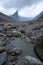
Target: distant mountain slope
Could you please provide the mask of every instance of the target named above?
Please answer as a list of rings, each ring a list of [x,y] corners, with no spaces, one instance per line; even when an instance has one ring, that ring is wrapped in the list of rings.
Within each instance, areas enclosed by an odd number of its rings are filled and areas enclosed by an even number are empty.
[[[6,21],[10,22],[14,21],[12,18],[0,12],[0,21]]]
[[[29,19],[29,21],[33,19],[31,18],[23,17],[18,15],[18,11],[16,11],[11,17],[16,20],[19,21],[28,21]]]
[[[33,19],[30,17],[23,17],[19,16],[19,21],[31,21]]]
[[[16,11],[11,17],[16,20],[19,20],[18,11]]]
[[[43,11],[33,19],[36,20],[42,18],[43,18]]]

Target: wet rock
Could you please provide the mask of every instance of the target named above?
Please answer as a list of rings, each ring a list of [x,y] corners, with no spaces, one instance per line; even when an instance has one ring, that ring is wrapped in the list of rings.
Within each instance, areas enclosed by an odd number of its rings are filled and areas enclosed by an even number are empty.
[[[12,65],[12,62],[9,62],[9,65]]]
[[[12,53],[12,49],[16,47],[15,46],[14,44],[9,44],[6,46],[6,50],[8,54]]]
[[[5,47],[0,47],[0,53],[5,51]]]
[[[17,49],[16,52],[17,56],[18,55],[22,54],[22,49]]]
[[[11,44],[12,45],[8,45],[6,49],[6,50],[8,53],[9,54],[13,55],[11,56],[16,55],[20,55],[22,53],[22,49],[16,48],[15,47],[15,46]]]
[[[4,52],[0,54],[0,65],[4,64],[7,60],[7,54],[8,53]]]
[[[16,61],[17,60],[17,56],[15,56],[9,55],[8,58],[10,62]]]
[[[31,38],[27,37],[25,38],[27,42],[31,42],[33,40]]]
[[[22,49],[14,48],[12,50],[12,55],[18,55],[22,54]]]

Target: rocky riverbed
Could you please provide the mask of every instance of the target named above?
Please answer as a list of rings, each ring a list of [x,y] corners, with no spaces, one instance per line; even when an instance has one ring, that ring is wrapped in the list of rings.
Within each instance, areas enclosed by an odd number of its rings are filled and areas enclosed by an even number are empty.
[[[35,53],[34,53],[34,46],[35,44],[34,44],[36,38],[42,35],[42,31],[41,30],[43,30],[43,29],[42,29],[43,27],[42,27],[42,24],[40,24],[41,26],[38,27],[35,27],[39,25],[36,25],[33,27],[33,25],[30,26],[28,26],[28,24],[26,23],[25,24],[17,25],[15,26],[14,24],[4,24],[4,25],[0,24],[0,65],[17,65],[17,63],[19,63],[20,60],[22,59],[22,57],[24,57],[25,55],[29,55],[30,57],[27,58],[31,58],[31,56],[34,57],[38,59],[37,56],[35,55]],[[29,65],[32,65],[32,63],[33,63],[33,65],[35,65],[36,64],[36,62],[34,63],[34,61],[33,62],[31,60],[29,61],[28,60],[26,60],[26,63],[23,64],[23,65],[28,65],[28,62],[30,62],[30,64]],[[43,65],[42,63],[40,63],[41,61],[38,62],[37,65]],[[39,30],[39,27],[41,27],[41,29]],[[29,23],[29,25],[31,24]],[[40,33],[38,33],[40,31]],[[25,62],[24,60],[23,62]],[[37,29],[38,29],[38,30]],[[36,30],[37,30],[37,31]],[[39,35],[38,35],[39,34]],[[33,44],[32,43],[33,43]],[[25,59],[24,59],[25,60]],[[32,59],[33,60],[33,59]],[[31,62],[30,61],[31,61]],[[32,63],[31,63],[32,62]],[[21,65],[21,64],[20,65]]]

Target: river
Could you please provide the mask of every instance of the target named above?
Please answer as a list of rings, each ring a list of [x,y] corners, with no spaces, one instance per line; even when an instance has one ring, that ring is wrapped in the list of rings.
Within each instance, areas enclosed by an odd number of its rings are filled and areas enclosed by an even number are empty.
[[[22,57],[26,55],[27,55],[37,58],[37,57],[34,51],[34,44],[30,43],[27,43],[25,39],[20,38],[16,38],[12,41],[11,41],[17,48],[21,48],[23,51],[21,55],[19,57],[23,56]],[[5,65],[7,65],[6,63]]]

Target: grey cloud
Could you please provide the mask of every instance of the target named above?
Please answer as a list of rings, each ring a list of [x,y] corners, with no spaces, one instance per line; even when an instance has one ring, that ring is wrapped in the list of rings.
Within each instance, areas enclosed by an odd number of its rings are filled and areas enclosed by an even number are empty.
[[[43,0],[0,0],[0,5],[1,5],[6,8],[20,8],[24,6],[29,5],[29,6],[33,4],[38,2],[43,1]]]

